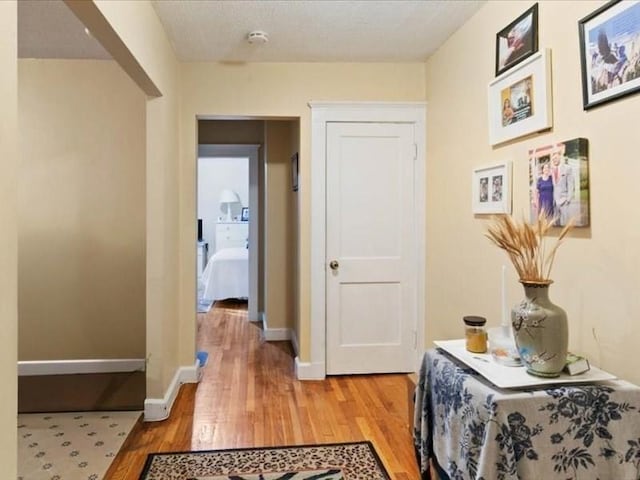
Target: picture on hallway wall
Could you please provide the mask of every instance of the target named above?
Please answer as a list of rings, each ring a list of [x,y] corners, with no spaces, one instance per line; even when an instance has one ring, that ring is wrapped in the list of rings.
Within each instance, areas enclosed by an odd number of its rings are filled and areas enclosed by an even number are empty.
[[[583,108],[586,110],[602,104],[640,91],[640,1],[611,1],[578,22],[579,30],[583,99]]]
[[[495,71],[497,76],[519,63],[538,51],[538,4],[536,3],[502,30],[496,34],[496,60]]]
[[[496,145],[516,138],[553,127],[551,77],[551,52],[547,49],[543,49],[518,65],[489,83],[488,88],[489,136],[490,145]]]
[[[564,227],[569,220],[573,218],[575,227],[589,227],[589,181],[588,158],[588,140],[584,138],[577,138],[568,141],[556,143],[538,148],[529,150],[530,223],[535,223],[540,213],[544,212],[555,219],[554,226]]]
[[[473,170],[472,179],[472,213],[477,214],[503,214],[511,212],[511,173],[510,162],[490,166],[477,168]]]

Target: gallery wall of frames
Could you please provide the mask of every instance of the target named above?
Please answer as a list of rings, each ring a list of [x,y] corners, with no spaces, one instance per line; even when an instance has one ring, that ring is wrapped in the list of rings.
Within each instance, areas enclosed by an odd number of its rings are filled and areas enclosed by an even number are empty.
[[[495,41],[495,78],[489,82],[487,89],[489,132],[489,144],[496,150],[540,132],[553,131],[552,70],[553,66],[552,45],[547,45],[539,35],[538,3],[537,2],[497,33]],[[640,93],[640,52],[637,47],[640,43],[640,2],[614,0],[597,9],[578,21],[576,41],[580,47],[580,73],[584,111],[599,107],[605,108],[609,102],[624,101],[625,97]],[[515,186],[529,190],[529,217],[533,223],[541,214],[553,217],[555,226],[564,226],[571,218],[577,227],[589,227],[589,139],[580,137],[549,142],[528,150],[528,184]],[[510,160],[497,164],[474,167],[472,174],[472,214],[511,214],[512,185]]]

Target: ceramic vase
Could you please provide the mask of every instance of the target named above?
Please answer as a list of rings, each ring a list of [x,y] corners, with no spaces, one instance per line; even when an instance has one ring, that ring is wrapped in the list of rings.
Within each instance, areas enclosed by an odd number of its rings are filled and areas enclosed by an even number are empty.
[[[568,342],[568,329],[566,312],[549,300],[548,292],[551,282],[529,282],[521,281],[524,288],[525,299],[512,309],[511,316],[514,336],[519,353],[528,373],[542,377],[558,377],[566,364]]]

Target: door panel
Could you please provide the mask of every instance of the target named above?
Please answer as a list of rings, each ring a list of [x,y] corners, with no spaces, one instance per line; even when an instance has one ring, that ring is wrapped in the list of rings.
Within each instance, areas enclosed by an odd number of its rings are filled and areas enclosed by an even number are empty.
[[[414,136],[412,124],[351,123],[328,123],[327,128],[327,264],[335,260],[339,265],[334,269],[327,267],[327,374],[397,372],[413,370],[414,336],[416,317],[416,256],[414,222]]]

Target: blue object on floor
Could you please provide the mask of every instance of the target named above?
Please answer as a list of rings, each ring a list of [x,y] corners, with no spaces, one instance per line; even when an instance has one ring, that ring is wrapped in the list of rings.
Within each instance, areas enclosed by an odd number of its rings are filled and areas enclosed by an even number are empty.
[[[204,367],[206,365],[208,358],[208,353],[204,351],[199,351],[196,353],[196,357],[199,361],[200,367]]]

